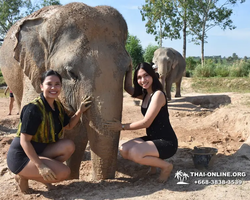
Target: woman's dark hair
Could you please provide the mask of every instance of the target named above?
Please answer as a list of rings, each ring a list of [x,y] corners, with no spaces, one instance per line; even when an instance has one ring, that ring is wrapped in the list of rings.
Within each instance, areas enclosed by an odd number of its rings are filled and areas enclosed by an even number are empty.
[[[53,75],[58,77],[60,81],[60,83],[62,83],[62,79],[61,75],[57,72],[53,70],[47,70],[49,71],[45,71],[41,76],[40,81],[42,85],[46,77],[51,76]]]
[[[141,87],[138,83],[137,78],[137,74],[140,68],[146,71],[148,75],[152,77],[153,78],[152,89],[154,91],[160,90],[163,91],[163,89],[162,85],[159,80],[154,70],[150,64],[145,62],[141,63],[135,68],[133,80],[134,88],[134,95],[133,93],[132,97],[136,97],[147,93],[147,91]]]

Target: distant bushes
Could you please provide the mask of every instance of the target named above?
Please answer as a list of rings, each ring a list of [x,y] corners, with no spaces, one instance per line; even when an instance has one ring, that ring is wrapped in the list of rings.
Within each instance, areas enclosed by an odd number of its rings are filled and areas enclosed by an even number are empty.
[[[188,57],[186,60],[186,76],[189,77],[191,76],[196,77],[250,77],[250,61],[248,60],[238,60],[229,63],[225,61],[223,62],[218,63],[211,59],[206,60],[204,65],[201,65],[199,61],[195,61],[192,57]]]
[[[0,87],[3,86],[7,85],[6,84],[3,77],[1,70],[0,71]]]

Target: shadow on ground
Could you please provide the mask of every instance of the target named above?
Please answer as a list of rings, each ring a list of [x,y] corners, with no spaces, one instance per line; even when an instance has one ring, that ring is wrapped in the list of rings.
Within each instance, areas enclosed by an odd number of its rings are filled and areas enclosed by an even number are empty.
[[[227,105],[231,103],[231,98],[227,95],[200,95],[198,96],[194,96],[175,98],[168,102],[168,108],[173,110],[186,111],[196,111],[198,112],[203,110],[206,109],[214,110],[214,109],[218,108],[223,105]]]

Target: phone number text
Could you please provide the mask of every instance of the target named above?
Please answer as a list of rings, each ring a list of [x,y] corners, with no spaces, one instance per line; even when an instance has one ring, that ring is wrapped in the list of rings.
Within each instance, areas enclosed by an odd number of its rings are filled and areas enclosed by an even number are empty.
[[[198,185],[242,185],[243,181],[241,180],[225,180],[218,179],[216,180],[196,180],[194,183]]]

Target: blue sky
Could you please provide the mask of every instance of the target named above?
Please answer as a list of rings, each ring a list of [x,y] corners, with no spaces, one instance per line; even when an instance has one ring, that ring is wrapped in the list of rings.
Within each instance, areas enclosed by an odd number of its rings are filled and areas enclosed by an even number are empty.
[[[224,31],[217,27],[212,28],[207,34],[208,36],[207,42],[209,42],[205,44],[205,56],[210,56],[219,55],[228,57],[235,53],[240,57],[246,56],[250,57],[250,0],[248,0],[243,4],[239,4],[234,7],[234,12],[231,17],[234,24],[237,28],[233,30],[228,30]],[[145,4],[145,0],[77,0],[73,1],[67,0],[59,0],[64,5],[71,2],[82,2],[90,6],[105,5],[111,6],[115,8],[122,14],[126,21],[128,26],[129,33],[139,38],[141,43],[142,47],[145,48],[150,44],[157,45],[154,39],[154,36],[146,33],[145,23],[142,19],[140,12],[138,8]],[[163,40],[163,47],[171,47],[177,50],[182,54],[182,49],[183,43],[182,39],[178,40],[172,40],[167,39]],[[187,56],[201,56],[201,46],[188,42],[187,45]],[[221,2],[225,2],[227,0],[221,0]]]

